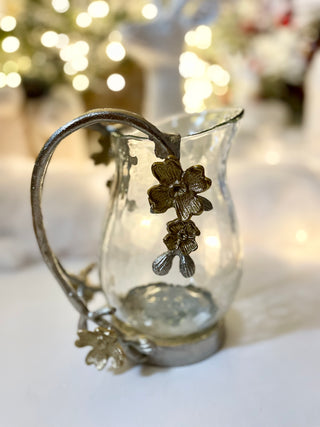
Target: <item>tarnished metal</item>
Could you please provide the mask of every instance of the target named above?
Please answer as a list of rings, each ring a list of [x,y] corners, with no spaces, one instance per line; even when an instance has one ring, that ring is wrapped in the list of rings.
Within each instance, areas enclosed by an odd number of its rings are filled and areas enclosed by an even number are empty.
[[[211,185],[211,180],[205,176],[204,169],[201,165],[193,166],[184,171],[183,170],[178,159],[172,156],[168,156],[163,162],[155,162],[152,166],[152,174],[156,177],[160,184],[152,187],[148,190],[149,202],[152,213],[161,213],[166,212],[169,208],[174,207],[178,218],[185,221],[189,219],[194,215],[200,215],[203,211],[212,209],[212,205],[208,200],[198,196],[198,193],[201,193],[209,189]]]
[[[111,357],[119,367],[123,362],[125,353],[129,358],[139,362],[154,360],[156,364],[161,351],[149,338],[142,335],[126,334],[104,317],[114,314],[115,309],[104,307],[96,311],[91,311],[87,304],[94,294],[101,291],[100,286],[93,286],[87,278],[94,265],[90,265],[76,276],[66,271],[50,247],[44,226],[41,204],[43,186],[47,169],[54,151],[62,140],[72,133],[84,127],[90,127],[101,132],[100,143],[103,150],[92,157],[96,164],[107,163],[110,150],[109,124],[119,124],[132,127],[146,134],[155,145],[155,155],[165,161],[152,164],[152,173],[160,183],[147,190],[152,213],[162,213],[173,207],[178,218],[167,223],[168,234],[163,239],[168,251],[159,256],[153,263],[153,270],[156,274],[163,275],[169,272],[174,256],[180,256],[179,269],[184,277],[192,277],[195,272],[195,265],[189,254],[197,249],[196,237],[200,235],[200,231],[190,218],[212,209],[211,202],[198,194],[210,189],[211,180],[205,176],[204,168],[200,165],[192,166],[183,172],[180,162],[180,136],[163,133],[152,124],[139,115],[122,110],[100,109],[91,111],[77,118],[58,129],[47,141],[36,160],[32,176],[31,189],[31,200],[34,228],[39,247],[44,260],[55,277],[71,303],[80,315],[78,330],[79,339],[76,343],[77,347],[93,346],[86,359],[88,364],[94,364],[98,369],[102,369]],[[88,320],[99,326],[93,331],[88,331]],[[198,358],[193,356],[194,361]]]
[[[50,247],[44,225],[41,204],[43,186],[48,166],[55,150],[61,141],[73,132],[85,127],[92,127],[99,131],[103,129],[101,140],[107,141],[108,137],[105,131],[106,124],[115,123],[134,128],[146,134],[155,145],[155,154],[162,159],[172,156],[179,158],[180,154],[180,136],[163,133],[152,124],[137,114],[118,109],[97,109],[89,112],[75,119],[58,129],[47,141],[37,157],[33,171],[31,183],[31,201],[34,230],[40,250],[44,260],[55,277],[71,303],[80,314],[79,329],[87,329],[88,320],[92,321],[102,328],[112,331],[111,335],[126,347],[131,357],[139,358],[138,352],[142,360],[145,349],[151,350],[155,346],[143,337],[131,337],[129,343],[119,330],[103,317],[107,314],[112,314],[114,310],[110,309],[94,312],[90,311],[86,301],[92,297],[91,292],[101,289],[90,289],[87,278],[90,268],[77,276],[69,273],[65,270]],[[106,152],[95,158],[96,162],[100,163]],[[92,335],[82,335],[87,337]]]
[[[77,331],[79,339],[74,343],[78,347],[92,346],[92,348],[86,358],[86,363],[89,365],[94,364],[98,370],[102,370],[106,365],[110,357],[113,361],[114,368],[119,368],[123,365],[125,358],[125,354],[119,342],[117,334],[113,328],[107,328],[98,327],[94,331],[82,330]]]
[[[67,273],[70,281],[71,286],[76,290],[77,294],[87,302],[89,302],[97,292],[101,292],[102,288],[99,286],[93,285],[88,277],[91,271],[95,268],[96,264],[95,263],[91,263],[77,274],[73,274]]]
[[[199,248],[194,238],[200,235],[200,231],[190,219],[193,215],[198,215],[213,208],[211,202],[198,194],[203,192],[209,189],[212,183],[210,179],[205,176],[205,172],[203,166],[199,165],[189,167],[186,171],[183,171],[179,160],[170,154],[163,162],[155,162],[152,166],[152,172],[159,182],[159,185],[152,186],[148,191],[149,201],[151,212],[157,214],[166,212],[169,208],[173,207],[176,211],[177,219],[167,223],[167,229],[169,233],[165,236],[163,240],[169,250],[157,257],[152,266],[155,274],[164,275],[170,271],[173,259],[176,255],[180,257],[179,267],[181,274],[187,278],[193,276],[195,272],[195,265],[189,254]]]

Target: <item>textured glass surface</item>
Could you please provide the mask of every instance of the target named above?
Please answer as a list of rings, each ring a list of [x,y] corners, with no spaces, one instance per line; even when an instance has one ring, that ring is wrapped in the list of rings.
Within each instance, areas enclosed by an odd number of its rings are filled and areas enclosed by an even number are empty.
[[[122,322],[152,337],[173,338],[202,332],[215,324],[228,309],[238,285],[241,274],[241,260],[235,214],[226,181],[226,162],[231,143],[240,114],[240,110],[226,109],[190,115],[177,116],[157,125],[164,132],[181,134],[181,165],[184,170],[191,166],[199,164],[205,168],[205,173],[212,181],[211,187],[202,195],[211,201],[213,209],[191,218],[202,233],[197,238],[198,249],[191,254],[196,266],[195,275],[190,278],[184,278],[179,271],[178,256],[174,260],[169,274],[159,277],[152,271],[152,263],[158,255],[167,250],[162,238],[167,234],[166,223],[177,217],[172,207],[162,214],[151,214],[146,190],[159,183],[151,173],[151,166],[156,161],[162,161],[154,155],[154,143],[138,135],[114,135],[115,148],[119,154],[116,177],[113,187],[112,201],[108,211],[101,256],[101,280],[109,304],[116,308],[116,317]]]

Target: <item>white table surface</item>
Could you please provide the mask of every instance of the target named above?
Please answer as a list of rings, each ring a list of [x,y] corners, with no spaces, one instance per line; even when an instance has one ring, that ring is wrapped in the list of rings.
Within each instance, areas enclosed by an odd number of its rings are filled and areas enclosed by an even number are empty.
[[[227,339],[224,348],[214,356],[196,365],[169,369],[136,366],[117,376],[109,371],[98,372],[94,367],[87,367],[83,361],[88,350],[75,348],[77,316],[44,264],[38,263],[22,268],[22,263],[38,254],[31,228],[28,187],[30,174],[27,164],[25,174],[20,166],[14,174],[18,181],[4,186],[2,195],[8,198],[7,210],[2,211],[3,225],[1,265],[12,268],[11,272],[0,269],[0,427],[159,427],[320,427],[320,421],[320,183],[320,171],[313,172],[300,161],[303,156],[299,153],[294,167],[282,165],[273,167],[249,162],[246,157],[237,165],[231,167],[231,188],[238,214],[244,249],[244,273],[240,289],[226,317]],[[69,217],[69,229],[76,212],[83,211],[83,206],[91,206],[95,216],[102,196],[87,203],[73,198],[71,206],[63,202],[63,219]],[[91,171],[70,179],[73,174],[63,175],[67,194],[75,192],[81,178],[82,191]],[[306,230],[307,241],[297,242],[295,238],[298,229]],[[70,263],[76,273],[87,264],[75,259]],[[318,168],[318,156],[309,156],[304,164],[311,165],[313,158]],[[55,191],[51,191],[52,209],[56,203]],[[61,241],[62,249],[66,236],[54,232]],[[60,191],[62,185],[56,174],[54,182]],[[16,196],[15,204],[9,203],[12,195]],[[13,237],[8,246],[6,236]]]
[[[85,365],[84,358],[88,349],[78,349],[72,344],[76,338],[77,316],[45,266],[41,263],[13,273],[0,273],[0,331],[1,341],[0,364],[0,426],[5,427],[102,427],[106,426],[141,427],[146,426],[185,427],[264,427],[320,427],[320,286],[319,264],[307,262],[291,265],[276,257],[254,250],[246,255],[242,287],[226,318],[227,340],[224,348],[214,356],[198,364],[170,369],[136,366],[118,375],[106,370],[101,372]],[[75,272],[81,263],[75,261]]]

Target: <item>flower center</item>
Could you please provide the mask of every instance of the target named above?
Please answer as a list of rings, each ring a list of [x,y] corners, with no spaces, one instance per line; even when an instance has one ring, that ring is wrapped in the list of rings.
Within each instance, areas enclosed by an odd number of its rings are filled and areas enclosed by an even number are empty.
[[[188,239],[189,237],[187,233],[183,230],[178,233],[179,237],[180,240],[184,241]]]
[[[183,183],[179,182],[175,182],[175,183],[171,185],[169,189],[169,193],[170,197],[174,198],[177,195],[185,193],[186,189],[185,185]]]

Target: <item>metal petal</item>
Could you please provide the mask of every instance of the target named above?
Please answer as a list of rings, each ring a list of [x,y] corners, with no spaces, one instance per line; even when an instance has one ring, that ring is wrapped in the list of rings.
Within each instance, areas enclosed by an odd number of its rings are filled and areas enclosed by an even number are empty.
[[[197,165],[189,168],[183,173],[183,177],[182,179],[184,183],[188,186],[188,188],[196,193],[200,193],[205,191],[209,189],[212,183],[211,179],[205,177],[205,172],[203,166],[199,165]]]
[[[198,198],[192,192],[188,192],[181,195],[176,196],[173,202],[175,208],[178,216],[183,220],[187,220],[193,215],[199,215],[203,212],[203,208],[202,204]]]
[[[179,266],[181,274],[186,278],[192,277],[194,275],[195,271],[195,265],[192,259],[189,255],[186,255],[182,253],[180,255],[180,261]]]
[[[166,275],[170,270],[172,266],[172,262],[175,255],[175,253],[170,251],[167,252],[162,254],[156,258],[152,265],[153,270],[155,274],[160,275]]]
[[[185,227],[185,223],[182,221],[178,219],[174,219],[176,220],[169,221],[167,224],[167,228],[168,232],[173,234],[177,234]]]
[[[75,342],[75,345],[80,348],[86,346],[95,346],[97,341],[97,335],[93,332],[86,330],[78,330],[78,335],[79,339]]]
[[[173,202],[172,198],[170,198],[169,193],[169,188],[163,185],[158,185],[151,187],[148,191],[149,200],[150,208],[152,213],[161,213],[165,212],[171,207]]]
[[[173,234],[169,233],[164,237],[163,241],[169,250],[173,250],[178,249],[179,245],[179,240],[177,234]]]
[[[201,196],[197,196],[200,201],[201,201],[203,208],[204,211],[209,211],[213,209],[213,206],[211,202],[206,198]]]
[[[107,354],[103,354],[100,349],[93,348],[87,355],[85,360],[88,365],[90,365],[94,364],[98,370],[102,370],[106,365],[108,361],[109,356]]]
[[[190,238],[180,243],[180,249],[183,254],[188,254],[192,252],[193,251],[197,250],[198,246],[194,238]]]
[[[181,179],[183,171],[178,160],[172,157],[170,157],[161,162],[157,162],[153,163],[152,167],[152,171],[153,175],[157,178],[160,183],[164,185],[169,185],[173,184]]]
[[[200,231],[197,227],[193,221],[190,220],[185,223],[185,228],[187,233],[189,237],[193,237],[198,236],[200,235]]]

